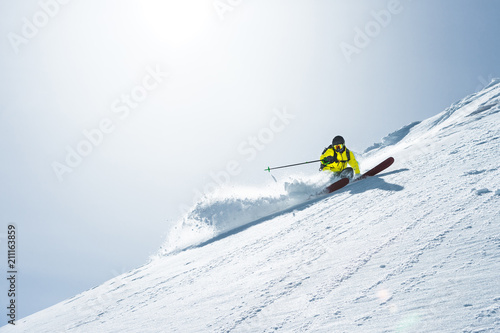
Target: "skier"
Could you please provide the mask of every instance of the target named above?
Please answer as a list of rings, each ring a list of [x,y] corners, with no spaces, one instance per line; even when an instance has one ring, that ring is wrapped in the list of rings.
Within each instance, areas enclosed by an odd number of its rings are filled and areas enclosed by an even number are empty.
[[[321,162],[320,170],[325,171],[330,171],[343,178],[353,179],[355,173],[356,177],[360,175],[359,167],[354,155],[350,150],[346,148],[344,138],[341,136],[336,136],[332,141],[332,143],[329,147],[325,148],[320,158]],[[347,167],[348,163],[351,167]]]

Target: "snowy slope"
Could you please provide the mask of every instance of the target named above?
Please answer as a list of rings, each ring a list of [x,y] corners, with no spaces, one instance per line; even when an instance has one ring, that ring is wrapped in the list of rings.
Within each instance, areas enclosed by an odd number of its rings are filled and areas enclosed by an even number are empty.
[[[219,193],[202,200],[180,223],[157,257],[144,266],[109,281],[102,285],[19,321],[15,327],[3,327],[2,332],[268,332],[277,331],[288,332],[500,332],[500,179],[499,175],[500,113],[500,81],[496,80],[482,91],[467,97],[436,116],[396,131],[361,156],[362,169],[367,169],[388,156],[395,156],[396,162],[390,169],[378,176],[351,185],[332,195],[300,204],[327,181],[319,175],[288,181],[286,189],[262,188],[260,195],[233,188],[233,193]],[[283,212],[263,217],[292,206]]]

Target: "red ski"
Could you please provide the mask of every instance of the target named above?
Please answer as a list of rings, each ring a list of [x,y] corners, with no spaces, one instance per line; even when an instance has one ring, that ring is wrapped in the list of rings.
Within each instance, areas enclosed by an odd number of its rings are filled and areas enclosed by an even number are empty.
[[[347,178],[343,178],[339,180],[330,185],[326,188],[324,192],[327,193],[331,193],[335,191],[340,189],[349,184],[349,179]]]
[[[377,174],[391,166],[394,162],[394,157],[390,157],[385,160],[373,168],[364,173],[358,178],[353,181],[356,181],[361,180],[371,176],[373,176]]]

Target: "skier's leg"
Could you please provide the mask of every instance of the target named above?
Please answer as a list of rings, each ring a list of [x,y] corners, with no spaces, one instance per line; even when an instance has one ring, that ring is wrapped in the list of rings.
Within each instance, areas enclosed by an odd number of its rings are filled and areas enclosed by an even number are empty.
[[[354,172],[353,168],[349,167],[346,168],[340,172],[340,178],[349,178],[350,180],[353,179],[354,173]]]

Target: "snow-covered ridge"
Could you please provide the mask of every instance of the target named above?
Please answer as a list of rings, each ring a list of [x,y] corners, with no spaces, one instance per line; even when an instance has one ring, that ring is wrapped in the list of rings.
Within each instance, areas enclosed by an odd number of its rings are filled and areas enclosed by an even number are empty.
[[[382,174],[351,185],[330,196],[259,219],[263,215],[300,201],[321,186],[327,179],[304,176],[289,182],[286,188],[264,187],[256,193],[249,189],[220,190],[196,204],[183,222],[210,226],[207,240],[182,251],[167,252],[164,248],[155,259],[145,265],[18,322],[16,327],[1,327],[4,332],[337,332],[500,332],[500,326],[500,223],[500,157],[497,150],[500,145],[500,80],[454,104],[440,114],[393,134],[386,142],[363,156],[362,168],[389,155],[395,156],[396,163]],[[250,227],[230,229],[237,225]]]
[[[499,90],[500,82],[500,78],[495,78],[482,90],[476,93],[470,95],[461,100],[456,102],[446,109],[437,115],[423,121],[417,121],[405,126],[383,138],[380,143],[375,143],[364,151],[364,155],[368,156],[382,149],[404,141],[410,141],[415,140],[424,135],[435,134],[435,132],[444,128],[455,125],[460,126],[462,122],[466,121],[466,117],[473,116],[482,113],[484,117],[489,114],[498,112],[500,109],[500,94]]]
[[[420,121],[417,121],[405,126],[396,131],[391,133],[383,138],[381,142],[373,144],[373,145],[367,148],[364,152],[364,154],[371,152],[371,151],[397,144],[399,142],[405,137],[409,134],[410,130],[417,125],[420,124]]]

